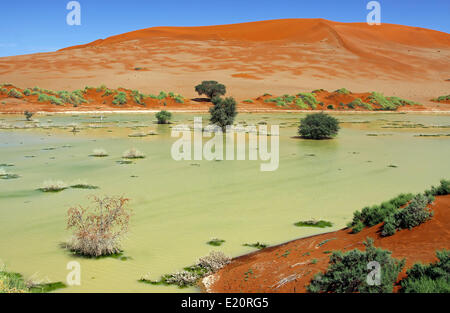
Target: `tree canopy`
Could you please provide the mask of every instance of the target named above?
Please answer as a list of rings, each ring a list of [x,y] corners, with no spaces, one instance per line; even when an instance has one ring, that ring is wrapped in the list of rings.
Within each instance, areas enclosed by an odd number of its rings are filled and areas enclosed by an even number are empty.
[[[226,93],[226,89],[225,85],[221,84],[216,81],[203,81],[203,82],[195,87],[195,91],[200,95],[205,95],[211,99],[212,99],[217,96],[225,95]]]
[[[317,113],[311,114],[300,120],[299,135],[302,137],[308,139],[315,139],[315,140],[332,138],[332,137],[336,136],[340,128],[339,125],[339,121],[335,118],[329,115],[322,112],[323,113]]]

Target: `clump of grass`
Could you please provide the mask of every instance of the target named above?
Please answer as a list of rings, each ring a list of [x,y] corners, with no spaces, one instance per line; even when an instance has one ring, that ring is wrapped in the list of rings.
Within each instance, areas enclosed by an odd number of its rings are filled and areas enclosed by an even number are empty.
[[[37,189],[43,192],[59,192],[64,190],[68,188],[67,184],[62,181],[61,181],[47,180],[49,181],[45,181],[40,188]]]
[[[331,222],[322,220],[308,220],[306,221],[300,221],[294,224],[295,226],[302,227],[314,227],[321,228],[332,227],[333,224]]]
[[[224,242],[225,244],[225,240],[217,238],[212,238],[211,240],[207,242],[208,245],[215,246],[221,246]]]
[[[249,103],[250,104],[254,103],[254,101],[250,99],[243,100],[244,103]]]
[[[248,244],[250,243],[245,243],[243,246],[255,248],[259,250],[265,249],[268,245],[264,243],[256,242],[257,243]]]
[[[145,155],[140,151],[134,148],[131,148],[123,153],[123,158],[126,159],[141,159],[145,158]]]
[[[90,184],[89,184],[86,182],[81,180],[77,180],[79,181],[76,181],[70,185],[70,188],[79,189],[97,189],[100,187]]]
[[[81,207],[76,207],[68,209],[68,217],[67,228],[74,231],[72,238],[66,243],[66,247],[71,251],[79,255],[90,257],[96,257],[112,255],[121,253],[121,242],[124,236],[127,232],[132,211],[128,206],[129,199],[121,197],[92,197],[93,208],[89,207],[85,208]]]
[[[91,155],[93,157],[107,157],[109,155],[107,151],[104,149],[100,148],[98,149],[94,149]]]

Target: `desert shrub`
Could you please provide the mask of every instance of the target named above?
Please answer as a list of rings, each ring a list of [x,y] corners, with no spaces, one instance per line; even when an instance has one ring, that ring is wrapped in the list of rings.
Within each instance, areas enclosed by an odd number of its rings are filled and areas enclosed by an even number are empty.
[[[382,236],[390,236],[394,234],[399,229],[411,229],[423,223],[432,218],[433,212],[427,209],[427,205],[431,203],[434,199],[434,197],[420,194],[415,196],[405,208],[396,211],[385,218],[385,222],[383,226]]]
[[[407,277],[400,282],[402,287],[401,292],[410,293],[450,293],[450,250],[445,249],[441,251],[436,251],[436,255],[438,259],[437,262],[425,265],[418,263],[414,264],[413,267],[407,270]]]
[[[214,273],[224,267],[231,262],[231,258],[225,255],[223,252],[219,251],[211,251],[209,255],[201,258],[197,261],[199,262],[196,264],[205,269],[210,273]]]
[[[3,94],[7,94],[8,93],[8,89],[6,88],[0,88],[0,93]]]
[[[31,91],[30,89],[25,89],[23,92],[24,95],[26,96],[30,96],[32,92]]]
[[[308,220],[306,221],[301,221],[294,224],[295,226],[302,227],[316,227],[321,228],[332,227],[333,224],[331,222],[322,220]]]
[[[225,85],[221,84],[216,81],[203,81],[203,82],[195,87],[195,91],[200,95],[205,95],[211,99],[215,97],[221,96],[226,94],[226,89]]]
[[[74,105],[75,107],[79,105],[87,102],[82,91],[80,90],[76,90],[72,92],[62,91],[58,92],[58,95],[64,103],[68,103]]]
[[[391,252],[383,249],[374,247],[372,238],[368,238],[364,244],[366,248],[365,252],[357,249],[346,252],[334,251],[330,257],[330,263],[326,272],[317,274],[312,280],[310,284],[307,288],[309,292],[318,293],[330,292],[337,293],[389,293],[393,291],[394,284],[397,280],[398,276],[405,264],[405,260],[398,260],[391,257]],[[367,277],[373,269],[368,269],[368,264],[374,261],[378,262],[381,267],[381,280],[379,285],[370,286],[367,282]]]
[[[419,105],[419,104],[412,101],[403,99],[396,97],[386,97],[381,93],[373,92],[368,98],[369,102],[373,104],[377,104],[380,105],[382,110],[396,110],[398,107],[406,105]]]
[[[243,100],[244,104],[245,103],[251,104],[255,102],[254,101],[250,99]]]
[[[215,96],[212,100],[213,106],[209,109],[210,115],[210,120],[211,124],[217,125],[225,131],[226,126],[233,125],[234,120],[237,114],[236,106],[236,102],[233,97],[228,97],[224,99]]]
[[[101,149],[94,149],[91,155],[91,156],[96,157],[107,157],[109,155],[107,151],[105,149],[99,148]]]
[[[301,98],[297,98],[295,101],[295,105],[299,106],[302,109],[308,109],[308,104],[304,102],[305,101]]]
[[[102,85],[96,88],[96,92],[101,92],[106,90],[107,88],[107,86],[103,84]]]
[[[22,93],[14,88],[13,88],[9,90],[8,95],[10,97],[19,98],[19,99],[24,97]]]
[[[136,103],[140,105],[144,105],[145,103],[143,101],[145,96],[142,94],[137,90],[133,90],[131,94],[131,96]]]
[[[114,91],[109,89],[106,89],[103,94],[102,97],[110,96],[110,95],[114,94]]]
[[[444,96],[440,96],[437,98],[433,100],[435,101],[439,101],[437,102],[445,101],[449,101],[450,99],[450,95],[445,95]]]
[[[123,158],[128,159],[141,159],[145,158],[145,155],[140,151],[134,148],[131,148],[131,149],[124,152],[123,154]]]
[[[168,124],[171,118],[172,118],[172,114],[169,112],[164,110],[162,111],[161,111],[156,114],[156,119],[157,117],[158,124]]]
[[[0,294],[24,293],[30,293],[29,289],[26,283],[21,275],[16,273],[7,272],[4,266],[0,266]]]
[[[341,88],[337,90],[334,92],[346,95],[350,94],[351,92],[345,88]]]
[[[70,185],[70,188],[79,189],[97,189],[100,187],[90,184],[87,183],[87,182],[80,180],[78,180],[76,181]]]
[[[315,97],[316,96],[312,93],[301,93],[297,94],[297,100],[300,99],[309,106],[313,109],[316,109],[317,107],[318,102]]]
[[[378,224],[382,222],[389,216],[393,214],[400,207],[405,205],[415,197],[411,194],[401,194],[396,197],[388,201],[384,202],[379,205],[369,206],[365,207],[360,211],[354,212],[352,222],[348,226],[353,228],[353,233],[356,233],[362,230],[365,226],[370,227]]]
[[[178,103],[183,104],[184,102],[184,98],[180,95],[175,95],[173,98],[177,104]]]
[[[62,181],[58,181],[48,180],[44,182],[39,189],[40,191],[45,192],[59,192],[64,190],[68,188],[67,184]]]
[[[450,194],[450,180],[446,180],[444,179],[440,181],[440,185],[436,187],[434,186],[432,186],[430,190],[425,191],[425,194],[428,195],[437,196],[442,195],[446,195]]]
[[[34,114],[34,113],[27,111],[25,111],[24,114],[27,121],[31,121],[32,117]]]
[[[132,211],[128,206],[129,199],[121,197],[92,197],[93,208],[74,207],[68,210],[68,214],[67,229],[73,230],[73,236],[67,243],[67,248],[73,252],[83,256],[94,257],[117,254],[121,252],[121,242],[124,236],[128,231],[129,223]]]
[[[339,121],[335,118],[322,112],[308,115],[300,121],[300,126],[298,132],[301,137],[308,139],[313,139],[317,140],[331,138],[337,135],[340,128],[339,125]]]
[[[334,109],[333,105],[329,105],[328,104],[327,109],[332,110]]]
[[[117,105],[118,104],[122,105],[127,103],[127,96],[125,92],[120,92],[116,95],[115,95],[112,103]]]
[[[166,283],[170,285],[177,285],[180,287],[185,287],[194,285],[196,282],[200,277],[194,273],[189,271],[184,270],[184,271],[173,273],[175,274],[168,275],[165,279],[165,283]]]

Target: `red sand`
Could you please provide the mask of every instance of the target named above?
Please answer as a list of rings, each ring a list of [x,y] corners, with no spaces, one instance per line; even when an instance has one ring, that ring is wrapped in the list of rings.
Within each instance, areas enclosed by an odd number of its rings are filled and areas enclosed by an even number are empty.
[[[94,41],[88,44],[67,48],[56,52],[0,58],[0,82],[7,82],[19,86],[39,87],[55,90],[68,90],[83,89],[85,85],[94,86],[105,84],[112,88],[124,87],[139,90],[144,93],[157,93],[161,90],[173,91],[189,98],[195,98],[194,86],[203,80],[216,80],[226,84],[229,94],[241,101],[267,92],[275,95],[294,94],[319,88],[334,90],[344,87],[355,92],[377,91],[422,103],[437,109],[450,108],[448,104],[431,103],[430,99],[448,92],[448,81],[450,74],[450,34],[421,28],[386,24],[379,26],[369,26],[364,23],[341,23],[318,19],[286,19],[228,25],[201,27],[158,27],[140,30]]]
[[[450,249],[450,231],[448,227],[450,223],[450,195],[437,197],[435,203],[431,205],[435,216],[429,221],[411,230],[402,230],[390,237],[380,237],[380,230],[381,224],[365,229],[357,234],[351,234],[349,230],[345,229],[330,233],[296,240],[279,246],[269,248],[247,255],[236,258],[227,266],[212,277],[213,283],[208,289],[209,292],[233,292],[256,293],[260,292],[285,293],[306,292],[305,286],[309,283],[313,276],[319,272],[327,269],[330,255],[323,252],[337,250],[348,251],[356,248],[364,250],[363,242],[368,237],[375,239],[375,246],[393,251],[393,258],[406,258],[406,265],[401,277],[405,275],[406,269],[418,262],[428,263],[436,261],[435,250]],[[292,275],[296,275],[295,279],[283,285],[279,282]],[[248,280],[244,279],[250,268],[254,274],[247,274]],[[318,260],[316,264],[311,263],[314,259]],[[320,246],[325,240],[330,240]],[[286,251],[291,252],[285,256]]]

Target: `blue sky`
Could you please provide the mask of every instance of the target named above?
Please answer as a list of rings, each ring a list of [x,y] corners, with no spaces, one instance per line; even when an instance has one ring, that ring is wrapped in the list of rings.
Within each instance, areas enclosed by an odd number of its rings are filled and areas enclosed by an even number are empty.
[[[66,21],[68,0],[14,0],[2,5],[2,16],[0,20],[0,56],[5,56],[52,51],[69,46],[86,43],[102,38],[134,30],[156,26],[195,26],[224,24],[283,18],[322,18],[343,22],[365,22],[367,13],[366,6],[369,0],[347,0],[343,1],[333,0],[221,0],[85,0],[79,0],[81,7],[81,26],[67,26]],[[393,23],[428,28],[450,33],[450,0],[379,0],[382,11],[382,23]]]

